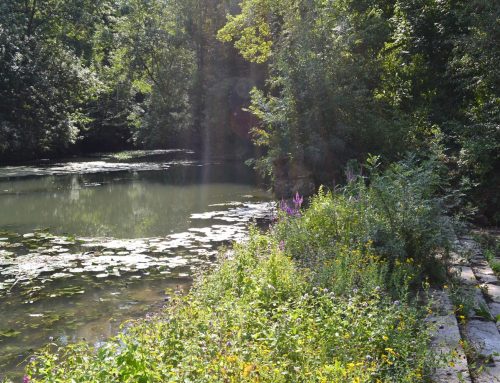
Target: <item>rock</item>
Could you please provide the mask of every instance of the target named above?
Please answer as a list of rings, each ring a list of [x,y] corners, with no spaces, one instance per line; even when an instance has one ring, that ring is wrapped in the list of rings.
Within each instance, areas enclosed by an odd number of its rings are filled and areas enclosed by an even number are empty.
[[[496,303],[500,303],[500,286],[493,284],[489,283],[484,285],[485,287],[486,293],[490,299]]]
[[[475,274],[477,279],[482,283],[497,283],[498,281],[497,277],[495,275],[479,273],[480,272],[476,272]]]
[[[475,378],[475,383],[500,383],[500,357],[495,357],[492,363],[482,367],[478,372]]]
[[[495,318],[500,317],[500,303],[492,302],[489,304],[490,311],[493,317]]]
[[[292,195],[296,192],[303,195],[312,195],[316,189],[313,181],[312,174],[303,164],[300,160],[291,161],[286,158],[273,160],[273,167],[275,178],[273,187],[275,192],[278,196],[288,197]]]
[[[442,314],[435,314],[427,320],[435,327],[434,334],[431,345],[436,357],[442,356],[448,359],[451,354],[455,356],[451,363],[439,365],[432,374],[432,381],[435,383],[471,383],[471,380],[465,354],[460,342],[461,337],[458,325],[449,296],[443,291],[432,291],[432,298],[435,303],[436,310],[433,310]]]
[[[433,383],[460,383],[464,382],[471,383],[466,356],[460,344],[460,334],[457,322],[454,315],[450,314],[445,316],[437,316],[431,320],[437,328],[432,344],[434,352],[437,357],[442,356],[447,359],[451,354],[455,355],[451,363],[437,367],[432,376]]]
[[[456,272],[459,276],[460,281],[465,284],[470,285],[476,285],[477,281],[473,271],[471,267],[467,266],[461,266],[457,267],[453,267],[451,272]]]
[[[494,355],[500,355],[500,334],[495,324],[489,321],[471,320],[466,324],[465,329],[467,338],[474,348],[482,355],[486,357]]]
[[[487,264],[484,266],[476,267],[474,268],[476,273],[485,275],[489,275],[493,276],[495,275],[493,271],[489,265]]]

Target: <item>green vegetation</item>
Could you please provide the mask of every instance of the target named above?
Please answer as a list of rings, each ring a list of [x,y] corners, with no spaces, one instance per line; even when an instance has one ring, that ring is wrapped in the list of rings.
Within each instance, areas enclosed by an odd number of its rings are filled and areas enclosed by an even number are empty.
[[[443,146],[442,161],[449,167],[453,185],[466,193],[465,202],[472,202],[490,222],[498,222],[498,189],[500,104],[499,89],[500,72],[496,63],[499,59],[498,3],[483,0],[463,1],[402,0],[394,1],[366,0],[314,1],[266,0],[242,0],[240,13],[230,17],[218,36],[223,41],[233,41],[235,46],[247,60],[267,63],[269,70],[266,86],[252,91],[252,103],[249,109],[261,122],[253,131],[255,143],[266,148],[268,153],[256,159],[256,168],[274,176],[278,193],[282,195],[297,190],[309,193],[313,186],[343,180],[342,169],[352,159],[365,160],[369,153],[380,155],[389,162],[400,159],[407,151],[426,155],[438,144]]]
[[[485,231],[478,232],[474,236],[475,238],[481,246],[484,256],[490,265],[490,266],[495,273],[500,276],[500,241],[498,237],[498,233],[489,233]]]
[[[224,23],[229,5],[219,1],[193,0],[104,0],[38,1],[5,0],[0,3],[0,162],[10,162],[57,156],[83,151],[90,152],[142,148],[164,148],[181,146],[222,148],[230,138],[235,152],[251,145],[245,135],[234,134],[240,123],[245,131],[245,118],[235,118],[234,113],[241,114],[241,108],[249,99],[248,91],[260,76],[247,74],[250,66],[234,53],[229,55],[230,47],[216,41],[216,32]]]
[[[90,151],[191,147],[205,159],[224,157],[252,158],[247,161],[270,180],[278,197],[297,193],[313,196],[308,209],[301,212],[302,199],[297,195],[290,207],[283,200],[277,221],[265,235],[254,232],[247,244],[237,245],[232,256],[225,255],[214,272],[201,277],[188,297],[179,297],[157,318],[128,325],[122,334],[98,348],[82,344],[43,351],[28,366],[31,381],[117,382],[218,381],[418,382],[427,380],[433,362],[426,351],[429,339],[418,295],[427,278],[438,282],[445,277],[447,257],[453,235],[452,216],[473,217],[482,224],[498,224],[500,187],[500,80],[499,1],[481,0],[71,0],[3,0],[0,5],[0,161],[11,162]],[[497,272],[498,243],[484,251]],[[115,160],[132,160],[132,153],[115,154]],[[461,297],[460,310],[467,310],[467,298]]]
[[[28,374],[32,382],[72,381],[77,382],[158,382],[162,381],[231,382],[249,381],[276,382],[425,382],[435,362],[428,351],[429,337],[425,308],[417,303],[416,287],[421,286],[431,261],[444,267],[442,253],[448,246],[450,225],[434,192],[438,184],[432,161],[420,163],[409,161],[398,163],[381,174],[372,160],[370,185],[360,176],[354,177],[347,187],[335,192],[320,191],[305,211],[300,210],[301,200],[296,197],[294,209],[282,206],[278,219],[267,234],[254,229],[248,243],[235,245],[234,252],[223,252],[215,270],[201,276],[188,296],[175,298],[164,312],[152,318],[128,324],[118,337],[97,348],[84,344],[63,347],[51,346],[33,359],[28,368]]]
[[[463,203],[482,223],[498,223],[499,167],[500,78],[499,59],[498,2],[486,0],[342,0],[338,1],[256,0],[130,0],[68,1],[4,0],[0,6],[0,161],[11,161],[89,151],[189,146],[208,156],[251,158],[257,169],[273,178],[273,185],[280,197],[297,190],[310,196],[321,185],[344,182],[342,170],[350,160],[365,161],[370,153],[382,156],[386,164],[401,159],[408,152],[426,155],[437,145],[443,146],[441,161],[448,167],[452,186],[464,194]],[[250,136],[261,149],[251,152]]]

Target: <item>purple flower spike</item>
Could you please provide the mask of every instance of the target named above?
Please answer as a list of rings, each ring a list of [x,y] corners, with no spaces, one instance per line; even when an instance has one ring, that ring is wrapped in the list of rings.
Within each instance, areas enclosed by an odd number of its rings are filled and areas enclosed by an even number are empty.
[[[296,194],[293,200],[294,205],[297,210],[300,209],[303,202],[303,196],[300,196],[298,192],[296,192]]]
[[[24,375],[23,379],[23,383],[28,383],[30,382],[30,378],[28,376]]]
[[[284,212],[289,216],[295,217],[299,217],[301,216],[300,209],[303,202],[303,197],[298,194],[298,191],[293,199],[293,207],[289,206],[287,202],[283,199],[281,201],[279,205],[279,209]]]

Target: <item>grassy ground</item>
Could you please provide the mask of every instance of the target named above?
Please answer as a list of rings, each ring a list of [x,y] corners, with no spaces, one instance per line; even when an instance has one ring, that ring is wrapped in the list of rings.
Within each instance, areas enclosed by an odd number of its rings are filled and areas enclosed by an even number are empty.
[[[282,205],[277,221],[266,234],[253,230],[248,243],[236,245],[233,252],[222,253],[216,269],[200,277],[188,296],[175,298],[166,310],[157,316],[127,325],[122,334],[96,349],[84,343],[60,348],[53,345],[34,357],[28,368],[26,379],[32,382],[393,382],[427,382],[433,361],[429,351],[429,334],[425,318],[427,311],[417,303],[419,289],[429,275],[439,278],[451,231],[450,221],[443,214],[442,201],[434,195],[440,183],[432,164],[407,162],[394,165],[382,174],[373,169],[368,187],[365,179],[354,177],[345,189],[333,193],[320,191],[304,212],[299,197],[289,206]]]

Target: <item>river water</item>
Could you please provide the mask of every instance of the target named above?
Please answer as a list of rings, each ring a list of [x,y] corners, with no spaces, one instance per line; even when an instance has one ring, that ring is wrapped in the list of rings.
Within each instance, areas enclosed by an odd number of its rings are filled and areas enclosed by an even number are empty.
[[[255,174],[242,164],[198,161],[192,152],[180,150],[169,151],[131,152],[32,166],[0,167],[0,380],[7,376],[19,379],[25,360],[37,349],[51,342],[62,344],[83,340],[97,344],[117,332],[124,321],[137,318],[166,304],[172,294],[178,294],[188,289],[194,273],[214,264],[218,246],[246,238],[250,221],[268,218],[273,207],[270,194],[258,187]]]

